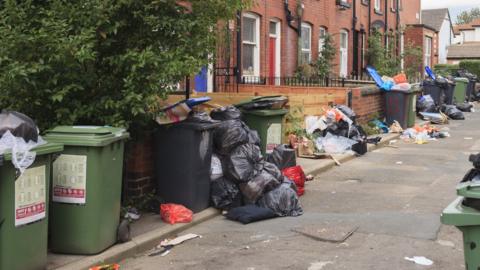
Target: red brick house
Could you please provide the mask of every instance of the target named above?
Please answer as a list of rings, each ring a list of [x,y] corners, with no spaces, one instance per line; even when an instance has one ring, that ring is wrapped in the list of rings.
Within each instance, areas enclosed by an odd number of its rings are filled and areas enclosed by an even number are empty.
[[[237,68],[237,78],[280,77],[288,77],[294,74],[299,62],[304,63],[315,61],[321,52],[323,37],[327,32],[333,37],[337,50],[333,71],[335,75],[346,76],[354,74],[361,74],[368,63],[367,54],[367,42],[369,34],[374,28],[383,33],[389,32],[394,33],[401,32],[405,25],[419,22],[420,6],[420,0],[280,0],[256,0],[253,7],[240,13],[236,21],[229,22],[228,27],[232,33],[228,40],[232,43],[226,50],[224,44],[218,57],[217,67]],[[386,37],[383,43],[396,47],[400,55],[404,38],[390,40]],[[302,50],[296,50],[300,46]]]

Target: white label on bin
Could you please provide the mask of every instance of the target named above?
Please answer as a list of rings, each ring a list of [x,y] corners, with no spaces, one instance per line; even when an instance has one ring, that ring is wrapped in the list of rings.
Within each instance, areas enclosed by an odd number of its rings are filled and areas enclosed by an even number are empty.
[[[87,161],[87,156],[79,155],[60,155],[53,164],[53,194],[52,198],[53,202],[76,204],[86,204],[86,183]]]
[[[282,137],[282,133],[281,129],[282,125],[280,123],[276,123],[270,125],[267,131],[266,148],[266,153],[272,153],[274,149],[275,148],[279,145],[281,144]]]
[[[413,104],[412,108],[413,106],[413,112],[416,112],[416,110],[417,96],[415,95],[413,95],[413,102],[412,100]]]
[[[17,227],[38,221],[44,219],[46,216],[46,166],[37,167],[28,169],[15,181],[15,226]]]

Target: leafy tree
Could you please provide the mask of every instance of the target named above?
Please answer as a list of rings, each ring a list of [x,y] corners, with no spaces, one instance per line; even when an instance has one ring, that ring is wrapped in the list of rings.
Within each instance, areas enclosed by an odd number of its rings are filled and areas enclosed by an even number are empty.
[[[368,39],[368,49],[367,54],[370,65],[374,66],[381,75],[392,76],[398,74],[401,70],[400,66],[401,60],[401,56],[397,55],[396,48],[395,35],[392,33],[383,34],[375,30],[371,34]],[[388,47],[384,45],[384,37],[388,37],[389,41],[389,45]]]
[[[192,0],[188,1],[166,0],[85,0],[79,1],[57,0],[40,1],[34,0],[5,0],[0,3],[0,80],[0,108],[18,110],[34,118],[41,129],[60,124],[88,124],[128,126],[134,123],[144,123],[152,118],[159,99],[165,97],[175,84],[187,75],[194,74],[209,61],[207,55],[214,53],[218,22],[233,18],[237,10],[242,9],[249,0]]]
[[[456,23],[459,24],[466,24],[470,23],[474,20],[480,18],[480,8],[476,7],[466,11],[461,12],[457,17],[456,19]]]
[[[404,61],[405,66],[404,71],[410,81],[414,81],[420,79],[424,73],[423,68],[423,50],[421,46],[415,46],[411,41],[405,45],[404,52],[402,56]]]
[[[335,58],[337,50],[336,51],[335,43],[332,37],[329,33],[326,33],[324,38],[324,42],[323,47],[319,56],[315,64],[317,76],[323,78],[329,75],[331,71],[334,66],[333,61]]]

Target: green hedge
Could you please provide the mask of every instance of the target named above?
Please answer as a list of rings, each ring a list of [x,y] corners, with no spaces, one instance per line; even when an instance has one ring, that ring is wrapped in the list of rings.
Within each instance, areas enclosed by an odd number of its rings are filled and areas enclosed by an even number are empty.
[[[480,60],[464,60],[466,61],[461,61],[459,65],[460,67],[461,68],[467,70],[472,73],[477,75],[480,79]]]
[[[460,68],[459,65],[447,64],[438,64],[434,66],[434,71],[438,74],[444,76],[450,75],[454,73]]]

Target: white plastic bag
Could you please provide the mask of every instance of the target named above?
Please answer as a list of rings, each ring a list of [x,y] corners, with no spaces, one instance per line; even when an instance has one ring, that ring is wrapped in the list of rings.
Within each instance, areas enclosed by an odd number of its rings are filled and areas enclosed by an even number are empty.
[[[332,135],[331,133],[327,133],[326,137],[321,137],[317,138],[316,142],[316,146],[319,151],[322,151],[326,153],[333,154],[340,154],[346,152],[346,151],[351,149],[351,147],[357,143],[359,143],[357,141],[344,137]]]
[[[38,146],[45,144],[46,142],[39,136],[37,142],[30,141],[27,143],[24,139],[19,137],[15,137],[10,131],[6,131],[0,139],[0,156],[10,151],[12,155],[12,162],[15,168],[19,170],[21,175],[29,167],[32,165],[35,160],[36,154],[35,152],[31,152],[30,150]]]
[[[222,177],[223,176],[223,172],[221,160],[219,159],[217,155],[213,154],[212,153],[211,164],[211,180],[216,180]]]

